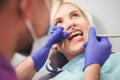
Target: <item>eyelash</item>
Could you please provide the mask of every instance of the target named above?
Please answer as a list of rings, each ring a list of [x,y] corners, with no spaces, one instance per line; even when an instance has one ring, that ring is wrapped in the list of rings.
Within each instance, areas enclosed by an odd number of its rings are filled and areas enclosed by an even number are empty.
[[[79,17],[79,15],[75,13],[76,14],[72,14],[72,17]]]
[[[70,16],[72,17],[79,17],[79,14],[75,13]],[[63,21],[60,20],[56,21],[55,25],[58,25],[59,23],[63,23],[61,22]]]
[[[60,23],[62,23],[62,21],[58,21],[54,24],[57,25]]]

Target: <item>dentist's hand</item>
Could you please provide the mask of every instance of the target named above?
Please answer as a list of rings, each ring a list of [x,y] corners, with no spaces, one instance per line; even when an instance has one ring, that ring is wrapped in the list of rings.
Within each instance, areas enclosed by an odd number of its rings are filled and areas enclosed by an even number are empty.
[[[88,42],[86,43],[84,43],[85,51],[85,62],[83,72],[85,68],[90,65],[96,63],[100,65],[102,68],[102,66],[109,57],[109,56],[111,52],[111,47],[112,47],[108,39],[109,38],[103,37],[98,41],[96,37],[96,33],[94,27],[91,27],[89,33]]]
[[[50,43],[46,44],[46,45],[50,46],[56,43],[58,43],[62,42],[62,40],[66,38],[68,35],[68,33],[63,31],[64,28],[59,26],[53,26],[52,29],[52,33],[49,38],[48,41]]]
[[[45,63],[47,59],[50,49],[53,44],[58,43],[60,42],[68,36],[68,33],[64,32],[63,31],[64,28],[62,27],[56,27],[58,26],[55,27],[54,25],[53,30],[54,32],[49,36],[48,40],[44,46],[45,47],[43,47],[35,53],[31,55],[31,56],[33,60],[36,71],[39,71],[41,68]]]

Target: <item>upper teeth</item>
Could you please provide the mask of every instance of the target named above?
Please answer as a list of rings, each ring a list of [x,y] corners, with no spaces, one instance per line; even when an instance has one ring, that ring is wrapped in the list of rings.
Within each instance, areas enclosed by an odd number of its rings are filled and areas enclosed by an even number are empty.
[[[81,31],[76,31],[72,32],[72,33],[69,37],[69,39],[71,39],[76,35],[82,36],[83,34],[83,32]]]

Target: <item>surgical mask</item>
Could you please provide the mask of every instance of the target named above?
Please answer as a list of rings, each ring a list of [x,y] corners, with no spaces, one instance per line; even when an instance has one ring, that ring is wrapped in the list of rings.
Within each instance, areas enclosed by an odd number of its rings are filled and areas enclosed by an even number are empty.
[[[28,29],[31,34],[31,35],[35,42],[36,40],[37,42],[37,36],[34,30],[31,22],[29,22],[31,21],[27,19],[26,18],[25,23]],[[44,0],[46,6],[50,14],[51,9],[50,0]]]

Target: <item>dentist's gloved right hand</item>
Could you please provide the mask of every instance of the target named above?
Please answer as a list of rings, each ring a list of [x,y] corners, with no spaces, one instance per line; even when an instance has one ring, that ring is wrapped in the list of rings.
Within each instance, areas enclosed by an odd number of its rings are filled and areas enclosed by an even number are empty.
[[[86,67],[92,64],[96,63],[100,65],[102,68],[102,66],[109,57],[111,52],[111,47],[112,47],[108,39],[109,38],[104,37],[100,37],[102,38],[98,41],[96,37],[96,33],[94,27],[91,27],[89,33],[88,42],[86,43],[84,43],[85,51],[85,62],[83,70],[84,71]]]
[[[51,46],[56,43],[59,43],[68,36],[68,33],[63,31],[64,28],[63,27],[53,26],[52,30],[53,28],[53,32],[49,37],[47,43],[39,50],[35,53],[31,55],[31,56],[33,60],[36,71],[39,71],[45,63],[47,59]]]

